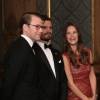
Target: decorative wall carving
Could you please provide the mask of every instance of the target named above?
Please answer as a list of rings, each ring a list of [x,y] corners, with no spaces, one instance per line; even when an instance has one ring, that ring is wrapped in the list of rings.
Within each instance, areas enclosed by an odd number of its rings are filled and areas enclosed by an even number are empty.
[[[63,28],[65,24],[69,21],[72,21],[78,24],[82,34],[83,40],[86,45],[86,46],[91,47],[92,47],[92,28],[91,24],[92,26],[91,14],[92,10],[91,12],[91,0],[51,0],[51,16],[53,20],[54,30],[54,42],[58,45],[59,43],[60,48],[61,48],[64,41],[63,40]],[[62,40],[62,42],[60,41],[58,40]]]

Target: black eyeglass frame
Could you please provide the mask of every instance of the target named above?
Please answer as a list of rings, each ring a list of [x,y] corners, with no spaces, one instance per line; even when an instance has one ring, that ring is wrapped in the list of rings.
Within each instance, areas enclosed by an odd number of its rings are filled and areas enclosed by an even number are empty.
[[[27,24],[35,27],[36,27],[37,30],[41,29],[39,28],[43,29],[46,27],[44,26],[39,25]]]

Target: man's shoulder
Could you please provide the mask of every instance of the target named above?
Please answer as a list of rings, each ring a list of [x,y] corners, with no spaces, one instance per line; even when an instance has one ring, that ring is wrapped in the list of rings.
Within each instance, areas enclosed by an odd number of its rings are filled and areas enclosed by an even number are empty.
[[[57,49],[53,47],[52,46],[52,51],[58,54],[60,54],[60,51]]]
[[[52,48],[53,54],[54,55],[59,59],[63,58],[62,57],[61,55],[63,54],[57,49],[56,48]]]

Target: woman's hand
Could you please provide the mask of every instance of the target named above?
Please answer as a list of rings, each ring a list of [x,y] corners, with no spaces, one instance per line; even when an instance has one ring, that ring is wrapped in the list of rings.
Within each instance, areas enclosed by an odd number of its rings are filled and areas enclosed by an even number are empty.
[[[90,97],[89,100],[96,100],[96,96],[92,96],[94,97]]]

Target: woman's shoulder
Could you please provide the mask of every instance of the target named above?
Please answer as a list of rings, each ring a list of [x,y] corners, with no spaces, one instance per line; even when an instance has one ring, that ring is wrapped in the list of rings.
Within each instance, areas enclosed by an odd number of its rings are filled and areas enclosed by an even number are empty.
[[[81,48],[88,53],[90,53],[91,52],[91,48],[84,46]]]
[[[67,52],[65,51],[62,53],[62,57],[64,57],[69,60],[70,58]]]
[[[65,50],[62,54],[64,56],[68,56],[68,54]]]

